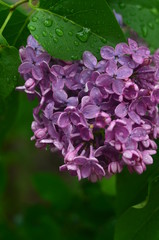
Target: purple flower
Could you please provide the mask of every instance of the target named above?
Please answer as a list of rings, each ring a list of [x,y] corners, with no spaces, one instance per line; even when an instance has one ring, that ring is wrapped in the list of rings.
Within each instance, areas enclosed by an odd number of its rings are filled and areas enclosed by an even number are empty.
[[[35,141],[36,147],[41,148],[49,147],[51,151],[59,150],[64,159],[64,163],[60,168],[61,171],[68,170],[72,176],[77,176],[79,180],[87,177],[92,182],[108,177],[121,172],[125,166],[131,173],[135,171],[139,174],[146,170],[146,166],[153,163],[152,155],[156,153],[157,146],[154,140],[159,137],[159,115],[158,111],[159,95],[159,49],[151,58],[149,49],[143,46],[138,47],[137,43],[129,38],[128,43],[120,43],[116,45],[115,49],[109,46],[103,46],[101,49],[101,60],[97,61],[96,57],[89,51],[83,52],[83,59],[80,61],[66,62],[53,58],[47,54],[33,37],[29,36],[26,48],[23,47],[19,50],[22,63],[19,67],[19,71],[25,81],[24,86],[17,87],[18,90],[22,90],[26,92],[30,99],[37,98],[38,102],[37,106],[33,111],[34,120],[31,127],[33,132],[33,137],[30,139]]]
[[[80,157],[81,156],[74,158],[74,162],[77,167],[78,165],[78,172],[77,170],[78,179],[80,180],[82,178],[87,178],[91,180],[93,182],[97,182],[95,181],[100,180],[104,175],[105,177],[105,172],[102,166],[99,164],[97,159],[96,158],[92,158]]]
[[[146,58],[146,59],[150,57],[150,50],[146,47],[143,46],[139,47],[138,46],[138,45],[134,40],[130,39],[128,39],[129,49],[130,47],[130,53],[132,54],[132,58],[137,64],[141,64],[143,63],[145,58]]]
[[[25,52],[25,58],[23,63],[19,66],[19,70],[20,74],[32,73],[33,78],[37,80],[41,80],[43,76],[43,73],[40,67],[40,63],[45,62],[49,62],[50,58],[50,57],[47,53],[43,53],[37,56],[36,55],[33,49],[34,48],[27,46]]]

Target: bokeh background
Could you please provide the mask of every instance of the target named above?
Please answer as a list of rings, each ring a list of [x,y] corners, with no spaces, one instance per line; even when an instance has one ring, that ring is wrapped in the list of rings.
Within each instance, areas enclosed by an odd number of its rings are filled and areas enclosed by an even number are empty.
[[[63,162],[62,157],[57,153],[51,153],[46,150],[35,149],[34,142],[30,141],[32,134],[30,126],[33,119],[32,114],[32,110],[37,102],[29,102],[25,93],[16,93],[16,96],[19,100],[16,107],[12,113],[7,117],[13,118],[14,122],[11,128],[8,126],[8,132],[1,144],[0,159],[0,240],[33,240],[45,239],[50,240],[63,239],[76,240],[93,239],[97,240],[102,239],[113,239],[113,234],[115,222],[115,178],[105,179],[97,183],[91,183],[86,180],[79,182],[76,177],[72,177],[67,173],[59,173],[59,167]],[[14,120],[14,114],[16,115]]]

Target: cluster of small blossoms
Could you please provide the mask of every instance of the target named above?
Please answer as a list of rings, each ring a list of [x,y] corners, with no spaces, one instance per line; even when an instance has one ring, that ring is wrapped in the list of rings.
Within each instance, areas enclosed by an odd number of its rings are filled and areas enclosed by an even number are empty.
[[[154,163],[151,155],[156,153],[157,146],[154,140],[159,136],[159,116],[158,112],[159,94],[159,50],[152,57],[148,48],[141,46],[139,47],[134,40],[128,39],[128,44],[124,43],[117,44],[115,48],[108,46],[102,47],[100,53],[102,58],[99,62],[91,52],[85,51],[81,61],[66,62],[55,59],[45,52],[32,36],[29,36],[26,48],[22,47],[20,50],[21,64],[18,69],[25,81],[25,85],[16,89],[25,91],[30,99],[38,98],[39,105],[33,110],[34,120],[31,127],[34,134],[31,139],[36,141],[36,147],[41,148],[49,147],[52,152],[56,149],[60,151],[64,158],[64,165],[60,166],[60,170],[68,170],[71,175],[77,175],[79,180],[83,178],[87,178],[93,182],[97,181],[103,177],[108,177],[121,172],[125,165],[131,173],[134,171],[140,174],[146,169],[146,165]]]

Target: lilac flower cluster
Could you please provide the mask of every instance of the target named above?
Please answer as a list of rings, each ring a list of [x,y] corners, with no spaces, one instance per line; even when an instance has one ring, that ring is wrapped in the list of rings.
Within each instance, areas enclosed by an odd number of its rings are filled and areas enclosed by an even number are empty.
[[[115,48],[108,46],[101,47],[101,60],[97,61],[96,57],[90,52],[84,51],[82,61],[66,62],[55,59],[45,52],[32,36],[29,36],[26,48],[22,47],[20,50],[21,64],[18,69],[25,81],[25,85],[16,89],[25,91],[30,99],[38,98],[39,104],[33,111],[34,120],[32,123],[32,131],[35,133],[31,139],[36,141],[36,147],[41,148],[50,147],[51,151],[58,149],[64,157],[64,165],[60,166],[60,170],[67,170],[73,175],[77,175],[79,180],[83,178],[87,178],[93,182],[105,177],[121,172],[125,165],[131,173],[134,171],[140,174],[146,169],[146,165],[154,163],[151,155],[156,153],[157,146],[154,140],[159,136],[159,116],[158,112],[159,94],[159,49],[152,57],[148,48],[141,46],[139,47],[135,41],[128,39],[128,44],[124,43],[117,44]]]

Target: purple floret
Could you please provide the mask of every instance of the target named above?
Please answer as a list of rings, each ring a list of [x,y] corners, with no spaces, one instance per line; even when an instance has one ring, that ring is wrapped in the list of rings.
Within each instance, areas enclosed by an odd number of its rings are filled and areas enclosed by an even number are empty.
[[[153,163],[152,155],[156,153],[157,146],[154,140],[159,137],[159,115],[158,111],[159,95],[159,49],[152,57],[148,48],[139,45],[132,39],[128,39],[128,44],[124,43],[120,43],[114,48],[107,46],[101,47],[101,60],[97,61],[96,57],[91,52],[87,51],[83,53],[83,57],[82,61],[65,62],[54,58],[44,51],[33,37],[29,36],[26,48],[22,47],[20,50],[21,64],[19,67],[19,71],[25,81],[24,86],[16,88],[25,91],[30,99],[38,98],[38,105],[33,111],[34,120],[31,127],[34,134],[31,139],[35,140],[37,148],[45,148],[49,146],[51,151],[57,150],[60,151],[64,158],[64,163],[60,168],[61,171],[68,170],[72,176],[78,176],[78,179],[87,178],[93,182],[121,172],[125,165],[130,172],[136,172],[139,174],[146,170],[146,166]]]

